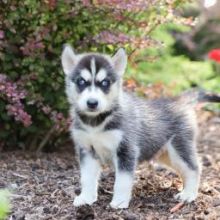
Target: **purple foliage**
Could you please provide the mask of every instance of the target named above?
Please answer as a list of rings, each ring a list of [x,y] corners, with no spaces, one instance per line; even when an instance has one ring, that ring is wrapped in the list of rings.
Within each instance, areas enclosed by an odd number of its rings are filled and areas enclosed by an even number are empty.
[[[0,39],[4,39],[4,31],[0,30]]]
[[[0,97],[4,99],[7,102],[6,109],[9,116],[13,116],[16,121],[21,121],[26,128],[32,124],[31,115],[30,115],[25,111],[24,106],[22,103],[22,100],[26,98],[27,94],[27,90],[18,88],[17,84],[8,80],[7,76],[3,74],[0,74],[0,93],[1,93]]]
[[[109,7],[114,8],[120,10],[133,11],[138,11],[146,9],[149,4],[150,3],[147,3],[152,1],[140,0],[135,0],[137,1],[131,0],[127,0],[123,1],[119,0],[96,0],[94,4],[101,6]],[[82,0],[82,1],[85,6],[89,6],[91,5],[91,1],[87,0]]]
[[[115,44],[119,43],[124,44],[129,42],[130,40],[129,36],[128,36],[125,34],[124,33],[120,33],[116,34],[110,31],[103,31],[94,38],[97,42],[100,42],[110,44]]]

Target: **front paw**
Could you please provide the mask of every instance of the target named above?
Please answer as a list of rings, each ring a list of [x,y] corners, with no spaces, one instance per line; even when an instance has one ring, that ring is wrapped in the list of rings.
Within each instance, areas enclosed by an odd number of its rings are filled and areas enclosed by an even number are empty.
[[[76,208],[77,207],[88,204],[88,205],[92,205],[97,199],[97,196],[93,196],[89,197],[82,194],[79,194],[81,195],[75,197],[73,204]]]
[[[115,209],[123,209],[128,208],[129,204],[129,201],[123,200],[112,200],[112,202],[110,204],[111,207]]]

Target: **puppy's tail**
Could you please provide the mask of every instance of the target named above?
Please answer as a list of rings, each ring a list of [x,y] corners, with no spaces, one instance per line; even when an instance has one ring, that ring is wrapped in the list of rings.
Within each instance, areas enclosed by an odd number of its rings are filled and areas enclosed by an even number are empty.
[[[203,91],[199,91],[198,94],[198,102],[210,102],[219,103],[220,101],[220,94],[217,94]]]
[[[220,94],[218,94],[207,92],[203,90],[191,90],[189,91],[188,91],[184,93],[183,92],[182,98],[183,98],[189,103],[193,104],[205,102],[218,103],[220,103]]]

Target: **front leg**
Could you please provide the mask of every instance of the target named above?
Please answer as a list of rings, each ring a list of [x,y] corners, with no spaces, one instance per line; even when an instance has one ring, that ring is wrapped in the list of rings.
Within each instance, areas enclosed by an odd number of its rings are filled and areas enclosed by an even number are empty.
[[[136,153],[134,149],[130,148],[127,142],[123,141],[124,142],[121,142],[118,148],[116,153],[114,162],[115,164],[115,169],[116,173],[115,176],[114,193],[113,198],[110,204],[112,208],[128,208],[131,197],[134,176],[134,172],[136,164]]]
[[[81,191],[80,195],[76,196],[74,200],[74,206],[79,206],[87,204],[91,205],[93,203],[97,200],[97,194],[98,182],[100,174],[101,168],[99,162],[94,156],[92,153],[85,150],[81,148],[80,151],[80,162],[81,182]]]

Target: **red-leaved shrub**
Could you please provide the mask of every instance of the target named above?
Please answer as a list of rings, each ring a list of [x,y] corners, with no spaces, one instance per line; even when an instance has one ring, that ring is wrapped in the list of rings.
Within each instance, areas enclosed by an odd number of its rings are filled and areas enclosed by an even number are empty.
[[[124,1],[114,0],[99,0],[93,1],[87,0],[77,1],[67,0],[61,1],[53,0],[33,1],[29,0],[19,1],[15,0],[7,1],[0,1],[0,145],[6,148],[13,147],[18,147],[33,150],[41,150],[45,145],[55,147],[63,142],[66,138],[66,131],[70,122],[68,118],[68,108],[64,92],[64,78],[60,63],[60,56],[63,44],[68,42],[72,44],[77,51],[86,51],[113,52],[116,47],[122,46],[126,48],[128,52],[132,52],[136,49],[154,46],[157,42],[149,37],[149,33],[158,25],[165,22],[169,19],[173,18],[172,10],[177,7],[181,1],[177,0],[139,0],[135,1],[131,0]]]

